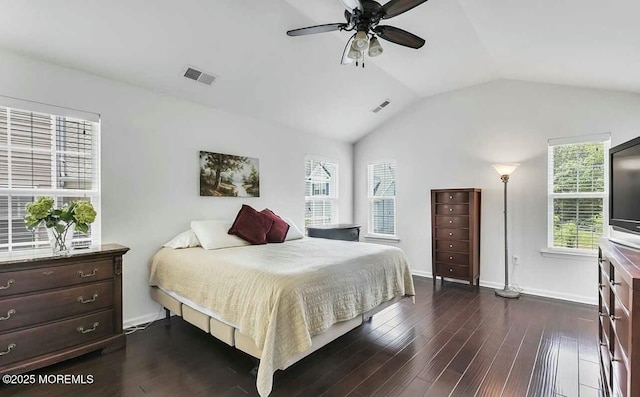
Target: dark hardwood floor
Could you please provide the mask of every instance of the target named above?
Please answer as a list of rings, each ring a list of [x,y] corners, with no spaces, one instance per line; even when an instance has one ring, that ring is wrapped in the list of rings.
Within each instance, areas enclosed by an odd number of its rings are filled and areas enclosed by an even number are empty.
[[[600,396],[597,333],[597,311],[595,307],[526,296],[518,300],[506,300],[495,296],[492,290],[482,288],[472,293],[467,286],[448,283],[434,288],[430,279],[416,278],[417,297],[415,306],[408,299],[380,313],[371,320],[288,369],[275,375],[273,396],[404,396],[408,397],[429,396],[554,396]],[[171,329],[165,329],[161,320],[127,337],[127,349],[105,355],[96,353],[39,370],[34,374],[60,374],[93,375],[95,381],[90,385],[32,385],[0,387],[0,395],[37,397],[76,396],[256,396],[255,379],[248,374],[254,364],[251,358],[174,316]]]

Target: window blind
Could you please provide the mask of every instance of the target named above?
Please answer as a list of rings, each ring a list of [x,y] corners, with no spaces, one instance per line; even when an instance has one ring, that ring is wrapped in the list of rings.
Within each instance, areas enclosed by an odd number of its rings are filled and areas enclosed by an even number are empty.
[[[337,214],[338,186],[338,162],[311,156],[307,156],[305,160],[305,227],[331,224],[338,223]]]
[[[396,232],[396,211],[395,207],[396,185],[396,168],[395,161],[372,163],[368,167],[368,185],[369,207],[369,233],[375,235],[395,236]]]
[[[549,213],[549,246],[553,248],[587,250],[597,250],[597,240],[605,233],[606,209],[608,194],[608,158],[609,138],[607,134],[594,137],[595,141],[586,141],[579,139],[574,143],[565,139],[549,141],[549,175],[548,179]]]
[[[17,109],[0,106],[0,252],[6,252],[31,249],[49,246],[46,230],[43,226],[32,232],[26,229],[23,219],[25,215],[25,205],[42,196],[53,196],[57,209],[73,200],[82,200],[89,201],[99,210],[98,140],[99,123],[76,118]],[[72,243],[73,247],[86,246],[96,242],[99,238],[99,216],[87,234],[76,232]]]

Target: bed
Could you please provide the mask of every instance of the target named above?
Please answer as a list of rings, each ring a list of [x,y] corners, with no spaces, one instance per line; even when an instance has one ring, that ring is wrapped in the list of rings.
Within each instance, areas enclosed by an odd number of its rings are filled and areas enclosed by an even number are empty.
[[[150,276],[151,296],[155,301],[197,327],[259,360],[256,383],[259,394],[264,397],[270,395],[274,371],[284,369],[360,325],[366,319],[403,298],[414,296],[414,287],[406,257],[401,249],[383,245],[311,238],[306,238],[278,244],[258,245],[209,250],[200,247],[183,249],[162,248],[152,259]]]

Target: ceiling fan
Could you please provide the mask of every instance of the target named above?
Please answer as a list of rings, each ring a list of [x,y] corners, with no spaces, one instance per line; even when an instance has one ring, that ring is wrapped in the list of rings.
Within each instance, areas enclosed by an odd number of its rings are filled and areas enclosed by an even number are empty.
[[[419,49],[425,44],[425,40],[404,30],[391,26],[379,25],[380,21],[397,16],[418,6],[428,0],[390,0],[384,6],[373,0],[340,0],[346,9],[344,14],[347,22],[318,25],[287,31],[287,36],[298,36],[335,31],[355,31],[347,43],[341,60],[341,64],[349,64],[355,61],[357,66],[360,62],[364,68],[364,57],[366,53],[371,57],[379,56],[383,53],[383,49],[377,37],[410,48]]]

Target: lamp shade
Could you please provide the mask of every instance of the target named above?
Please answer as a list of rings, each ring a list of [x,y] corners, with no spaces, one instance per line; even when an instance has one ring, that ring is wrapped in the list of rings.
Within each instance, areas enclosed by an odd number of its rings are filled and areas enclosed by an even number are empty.
[[[363,51],[363,50],[367,49],[368,45],[369,45],[369,41],[367,33],[363,31],[358,31],[356,34],[352,45],[355,50]]]
[[[368,52],[370,57],[373,57],[381,55],[383,53],[383,49],[380,43],[377,38],[378,37],[373,37],[370,42],[369,48],[369,52]]]
[[[511,175],[520,164],[518,163],[504,163],[500,164],[494,164],[493,167],[498,173],[500,175]]]

